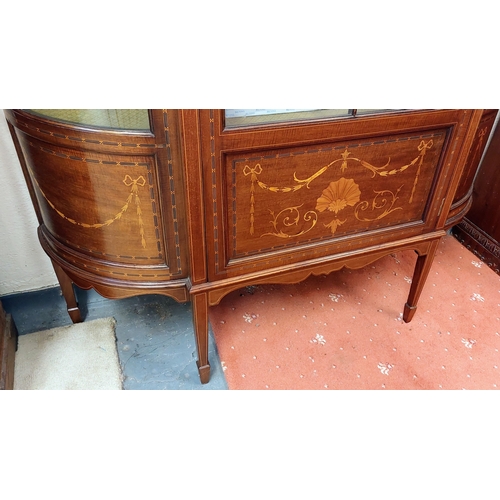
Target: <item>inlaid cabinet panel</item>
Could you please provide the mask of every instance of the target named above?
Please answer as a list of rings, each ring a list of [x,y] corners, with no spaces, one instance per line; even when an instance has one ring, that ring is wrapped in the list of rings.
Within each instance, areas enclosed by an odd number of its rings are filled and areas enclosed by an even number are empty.
[[[164,263],[166,259],[161,236],[163,232],[158,212],[158,193],[153,179],[156,175],[156,156],[133,156],[113,155],[91,152],[82,152],[74,149],[50,147],[47,143],[19,134],[20,141],[46,227],[53,236],[72,247],[108,258],[113,261],[149,261],[153,263]],[[65,196],[61,196],[61,186],[64,186]]]
[[[476,176],[482,157],[489,140],[497,116],[498,110],[494,109],[483,110],[480,122],[475,135],[474,140],[469,152],[465,166],[458,185],[452,206],[449,212],[448,219],[446,223],[446,227],[450,227],[460,222],[471,207],[473,200],[473,192]]]
[[[431,186],[436,173],[446,133],[442,131],[414,138],[404,137],[382,138],[375,143],[368,141],[364,143],[322,144],[312,148],[299,148],[264,151],[262,155],[244,157],[240,153],[224,156],[227,190],[226,203],[234,208],[228,221],[233,228],[232,257],[255,254],[288,246],[336,238],[409,222],[423,221]]]
[[[471,111],[455,110],[428,114],[412,113],[388,117],[344,119],[321,127],[316,124],[300,124],[284,127],[245,129],[224,128],[223,119],[216,111],[201,113],[205,186],[209,276],[211,280],[223,279],[276,266],[331,256],[346,250],[353,250],[402,238],[414,237],[440,227],[438,219],[446,205],[450,205],[452,200],[447,190],[456,173],[451,167],[465,153],[462,149],[465,130],[471,118]],[[378,122],[378,133],[373,135],[374,124]],[[357,128],[352,122],[359,119]]]

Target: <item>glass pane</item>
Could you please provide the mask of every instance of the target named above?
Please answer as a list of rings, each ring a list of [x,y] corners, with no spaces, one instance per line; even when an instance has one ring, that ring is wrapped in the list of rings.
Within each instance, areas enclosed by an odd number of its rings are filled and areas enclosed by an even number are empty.
[[[396,110],[390,109],[357,109],[356,112],[357,115],[364,114],[372,114],[385,113],[393,111],[397,111]]]
[[[46,117],[73,124],[84,125],[102,128],[129,130],[150,130],[148,110],[144,109],[32,109],[27,111]]]
[[[225,109],[225,119],[226,127],[235,127],[250,126],[291,121],[310,120],[347,116],[351,115],[352,110],[346,109],[258,109]]]

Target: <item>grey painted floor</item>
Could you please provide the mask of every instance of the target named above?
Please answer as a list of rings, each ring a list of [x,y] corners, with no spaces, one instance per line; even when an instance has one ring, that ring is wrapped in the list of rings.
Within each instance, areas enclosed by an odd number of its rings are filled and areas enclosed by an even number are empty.
[[[190,304],[180,304],[168,297],[157,295],[141,296],[117,300],[109,300],[99,296],[96,292],[76,289],[80,308],[86,320],[90,320],[113,316],[116,320],[117,347],[124,378],[124,389],[135,390],[213,390],[228,389],[211,330],[209,342],[209,360],[211,367],[211,378],[209,383],[204,385],[200,384],[196,362],[197,356]],[[4,309],[11,314],[20,335],[71,324],[59,287],[40,291],[1,297]]]

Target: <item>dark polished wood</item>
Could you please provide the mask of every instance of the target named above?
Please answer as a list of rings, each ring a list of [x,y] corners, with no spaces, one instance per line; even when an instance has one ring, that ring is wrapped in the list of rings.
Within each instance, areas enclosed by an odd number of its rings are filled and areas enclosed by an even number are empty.
[[[448,229],[462,221],[471,208],[474,199],[480,198],[477,191],[477,183],[474,182],[475,178],[480,176],[478,169],[494,125],[498,110],[494,109],[483,110],[480,122],[475,135],[474,140],[469,152],[467,159],[452,205],[450,209],[445,227]],[[485,196],[488,191],[484,191]]]
[[[18,336],[15,324],[11,315],[6,313],[3,308],[1,301],[0,304],[0,390],[12,390],[14,387],[15,354],[17,346],[17,338]]]
[[[194,328],[196,333],[196,337],[198,354],[198,359],[197,364],[200,376],[201,383],[208,383],[210,376],[210,367],[208,357],[208,300],[206,291],[192,295],[193,318]]]
[[[406,322],[410,322],[415,314],[418,301],[429,273],[437,249],[439,244],[439,240],[433,240],[430,245],[426,253],[418,256],[413,276],[407,303],[404,305],[403,320]]]
[[[39,240],[53,262],[73,321],[81,320],[71,284],[94,289],[106,297],[115,298],[144,293],[162,293],[181,301],[191,300],[198,353],[198,367],[202,384],[209,381],[208,338],[208,309],[237,287],[268,283],[294,283],[316,274],[327,274],[345,267],[357,269],[397,250],[415,250],[419,255],[403,318],[409,322],[413,316],[439,242],[452,221],[461,220],[468,207],[474,168],[468,162],[483,110],[436,110],[399,112],[243,127],[226,127],[224,110],[150,110],[152,132],[109,131],[61,123],[22,111],[7,110],[6,114],[40,223]]]
[[[473,186],[471,207],[465,218],[456,226],[452,230],[454,236],[496,272],[500,274],[500,135],[500,129],[497,125],[492,135],[488,148],[485,152],[481,165]],[[496,117],[496,113],[489,113],[487,125],[491,124],[492,120]],[[482,131],[483,119],[479,130]]]
[[[73,286],[73,283],[67,274],[63,270],[62,268],[53,261],[52,262],[53,267],[61,288],[62,293],[67,305],[67,310],[70,317],[73,323],[77,323],[82,322],[81,314]]]

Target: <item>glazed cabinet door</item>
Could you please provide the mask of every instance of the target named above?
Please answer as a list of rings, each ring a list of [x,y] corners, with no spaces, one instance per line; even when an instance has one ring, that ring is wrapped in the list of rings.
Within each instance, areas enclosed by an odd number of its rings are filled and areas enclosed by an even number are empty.
[[[353,254],[397,242],[436,237],[438,230],[442,231],[471,141],[471,128],[476,127],[479,114],[471,110],[416,111],[370,113],[370,109],[355,115],[348,110],[342,110],[316,120],[309,118],[296,121],[239,121],[227,116],[223,110],[201,110],[200,117],[206,208],[208,269],[209,280],[214,281],[299,263],[326,261],[336,256]]]
[[[120,296],[157,291],[174,287],[173,282],[187,277],[186,229],[181,215],[184,211],[183,175],[175,111],[152,110],[11,110],[6,113],[40,223],[39,235],[42,246],[56,264],[64,268],[75,283],[85,288],[92,286],[106,296]],[[187,298],[186,292],[173,290],[173,295],[180,300]]]

